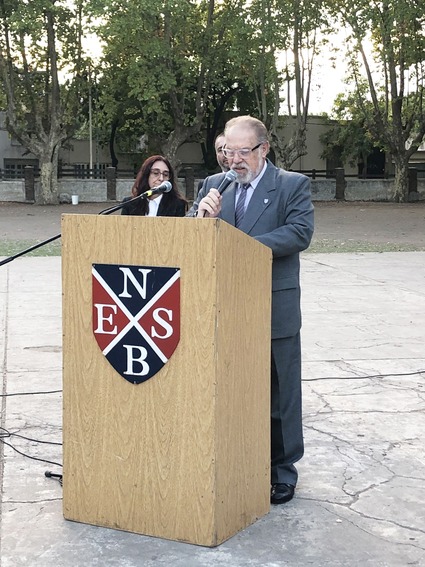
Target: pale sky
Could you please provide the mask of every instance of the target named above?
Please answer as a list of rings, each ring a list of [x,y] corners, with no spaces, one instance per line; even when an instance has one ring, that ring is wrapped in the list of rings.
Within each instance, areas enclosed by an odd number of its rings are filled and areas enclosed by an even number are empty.
[[[325,64],[322,67],[315,69],[312,89],[310,97],[309,114],[320,114],[324,112],[330,113],[334,100],[338,94],[346,90],[346,86],[343,82],[345,71],[343,62],[338,62],[336,68]]]

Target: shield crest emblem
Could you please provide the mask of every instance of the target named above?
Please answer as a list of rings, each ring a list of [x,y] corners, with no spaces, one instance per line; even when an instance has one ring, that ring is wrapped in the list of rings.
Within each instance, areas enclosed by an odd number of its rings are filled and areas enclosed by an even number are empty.
[[[92,311],[93,333],[102,352],[112,366],[123,378],[134,384],[139,384],[154,376],[168,361],[177,347],[180,337],[180,268],[101,264],[92,264]]]

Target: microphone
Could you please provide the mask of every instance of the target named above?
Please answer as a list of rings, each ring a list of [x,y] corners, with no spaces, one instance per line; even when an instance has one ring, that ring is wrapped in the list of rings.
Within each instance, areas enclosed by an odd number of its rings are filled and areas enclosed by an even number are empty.
[[[220,195],[224,192],[231,183],[235,181],[237,177],[237,173],[233,170],[229,170],[225,175],[223,179],[217,189]]]
[[[170,192],[172,190],[172,186],[171,182],[167,181],[163,181],[159,186],[153,188],[153,189],[146,191],[140,195],[140,198],[148,198],[153,195]]]
[[[127,201],[121,203],[115,206],[100,211],[99,215],[106,214],[110,214],[140,199],[147,199],[151,196],[157,194],[170,192],[172,189],[172,185],[170,181],[165,181],[158,186],[152,189],[138,195]]]
[[[222,181],[217,189],[220,194],[222,194],[227,188],[231,183],[235,181],[237,177],[237,173],[235,171],[230,169],[226,174]]]

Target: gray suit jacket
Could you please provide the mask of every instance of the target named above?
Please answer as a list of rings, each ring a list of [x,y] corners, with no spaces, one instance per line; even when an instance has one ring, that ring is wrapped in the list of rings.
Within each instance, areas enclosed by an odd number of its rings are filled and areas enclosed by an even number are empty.
[[[313,234],[314,224],[314,210],[311,200],[310,181],[308,177],[298,173],[286,171],[276,167],[268,160],[267,169],[253,193],[241,225],[240,229],[271,249],[273,253],[272,280],[272,338],[281,338],[293,336],[300,330],[301,322],[299,273],[300,269],[299,252],[308,248]],[[233,183],[222,193],[222,207],[219,217],[234,226],[235,194],[237,184]],[[194,204],[188,214],[190,216],[196,212],[199,202],[213,187],[217,188],[224,177],[222,173],[206,178]]]

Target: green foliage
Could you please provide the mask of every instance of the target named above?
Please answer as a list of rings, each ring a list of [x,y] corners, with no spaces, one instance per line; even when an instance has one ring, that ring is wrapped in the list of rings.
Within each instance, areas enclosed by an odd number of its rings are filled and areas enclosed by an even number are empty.
[[[101,66],[103,77],[98,108],[102,113],[101,124],[114,124],[120,146],[134,147],[141,134],[147,134],[150,148],[161,146],[167,151],[176,151],[179,142],[198,140],[201,126],[206,127],[206,143],[203,147],[205,163],[209,169],[214,166],[213,138],[223,128],[226,114],[234,110],[258,116],[273,131],[278,150],[287,151],[289,163],[305,152],[305,125],[308,111],[313,61],[324,38],[318,38],[318,30],[328,31],[329,21],[322,1],[268,0],[236,0],[185,2],[131,0],[127,2],[110,1],[105,3],[90,2],[94,15],[103,17],[98,30],[107,45]],[[287,114],[296,113],[300,132],[290,145],[279,139],[284,88],[293,83],[292,97],[287,96]],[[176,142],[173,147],[170,141],[175,133]]]
[[[38,158],[42,174],[40,200],[46,202],[57,201],[56,173],[59,148],[76,130],[84,119],[81,102],[87,96],[87,61],[83,56],[81,39],[87,26],[83,13],[83,4],[81,0],[73,3],[63,0],[33,0],[29,2],[22,0],[3,0],[0,5],[0,75],[6,99],[7,125],[10,132],[31,152]]]
[[[248,11],[248,28],[247,33],[251,35],[249,42],[249,56],[246,62],[251,70],[248,81],[248,87],[253,94],[256,105],[256,115],[264,121],[269,128],[278,164],[289,168],[297,158],[306,153],[306,124],[309,106],[313,64],[324,39],[320,32],[325,33],[328,28],[327,12],[322,1],[270,0],[253,0]],[[285,141],[282,137],[280,117],[282,113],[295,117],[296,127],[290,139]]]
[[[320,136],[324,149],[321,155],[321,159],[328,159],[335,163],[339,163],[341,166],[347,164],[354,166],[362,159],[365,164],[368,156],[376,145],[376,143],[368,127],[368,120],[373,111],[371,103],[359,106],[357,94],[349,93],[345,95],[339,94],[335,101],[333,111],[334,123],[325,133]]]
[[[410,157],[417,149],[425,134],[424,73],[425,36],[422,31],[425,20],[425,4],[423,0],[413,2],[409,0],[387,0],[371,3],[364,0],[332,0],[329,4],[331,12],[342,21],[350,30],[347,52],[350,64],[349,80],[355,89],[357,109],[362,116],[362,123],[376,144],[390,152],[396,167],[396,181],[395,200],[406,201],[408,190],[408,165]]]
[[[67,3],[52,2],[51,0],[34,0],[30,2],[17,1],[5,6],[5,10],[2,14],[2,42],[5,47],[7,40],[10,52],[3,51],[4,63],[10,63],[9,78],[18,95],[14,100],[17,112],[25,113],[29,107],[34,107],[47,117],[46,106],[46,97],[51,94],[52,83],[55,79],[53,64],[57,66],[57,71],[72,74],[81,73],[81,54],[76,39],[77,35],[81,33],[80,22]],[[53,25],[49,39],[49,16]],[[76,62],[80,63],[78,68]]]
[[[133,143],[142,134],[147,134],[150,146],[164,145],[171,132],[186,131],[186,139],[197,139],[204,120],[216,133],[220,123],[220,116],[227,106],[231,108],[233,95],[243,88],[248,71],[241,62],[242,56],[235,57],[236,44],[242,54],[241,40],[248,34],[248,27],[243,21],[243,2],[215,2],[211,0],[178,2],[166,1],[154,2],[131,0],[127,2],[111,2],[102,5],[102,20],[97,31],[107,44],[102,62],[103,75],[99,106],[102,112],[102,123],[113,121],[119,124],[119,131],[133,138]]]

